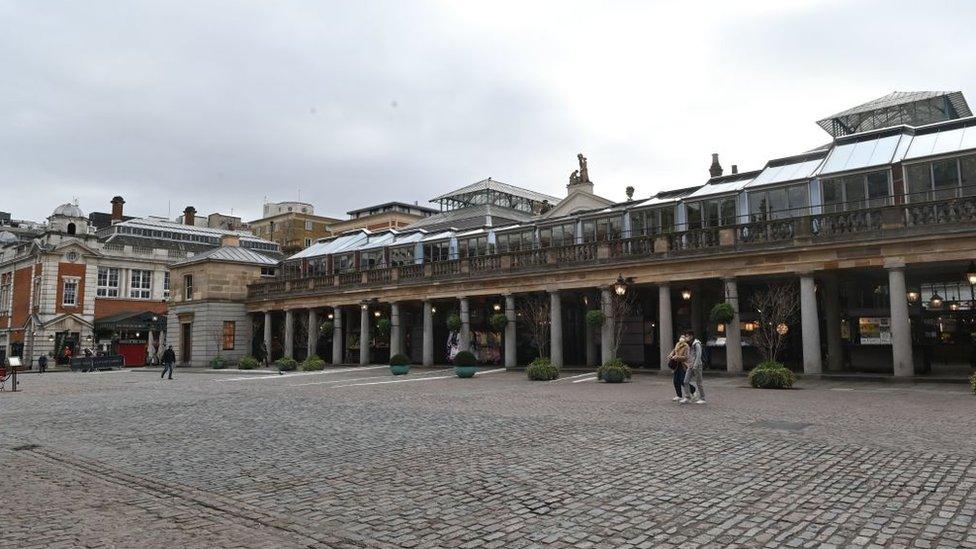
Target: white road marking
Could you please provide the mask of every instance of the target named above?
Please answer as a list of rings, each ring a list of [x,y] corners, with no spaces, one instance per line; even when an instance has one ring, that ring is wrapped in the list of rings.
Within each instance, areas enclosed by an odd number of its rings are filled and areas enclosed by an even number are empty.
[[[237,381],[270,380],[287,379],[297,377],[317,375],[326,375],[330,374],[369,370],[384,368],[388,368],[388,366],[381,365],[379,366],[374,366],[347,368],[332,370],[326,370],[314,372],[305,372],[290,374],[275,375],[277,374],[259,376],[255,375],[243,377],[224,379],[219,379],[213,380],[218,382]]]
[[[586,376],[593,376],[596,374],[593,372],[586,372],[588,373],[579,374],[574,376],[566,377],[562,377],[558,379],[554,380],[550,380],[549,383],[557,383],[563,381],[569,380]]]
[[[445,375],[443,376],[438,376],[418,378],[393,380],[363,383],[359,383],[344,385],[334,385],[329,388],[335,388],[352,387],[378,385],[387,384],[435,380],[446,379],[457,377],[454,375]],[[505,371],[505,368],[498,368],[500,369],[495,369],[476,372],[475,375],[488,374]]]
[[[575,380],[571,383],[578,383],[590,381],[595,381],[597,380],[596,375],[597,374],[594,373],[590,374],[590,377],[576,380]]]
[[[378,379],[388,379],[393,376],[391,374],[386,376],[375,376],[359,378],[343,379],[325,381],[304,383],[291,385],[287,385],[288,388],[295,387],[300,387],[317,385],[328,384],[345,383],[354,381],[358,381]],[[419,373],[413,375],[415,376],[422,376],[433,373],[443,373],[443,370],[436,370],[431,372]]]

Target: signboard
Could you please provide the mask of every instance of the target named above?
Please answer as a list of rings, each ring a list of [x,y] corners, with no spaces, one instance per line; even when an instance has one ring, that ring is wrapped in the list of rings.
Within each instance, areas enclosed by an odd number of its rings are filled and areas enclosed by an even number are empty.
[[[124,358],[120,355],[111,355],[113,356],[90,357],[80,357],[71,359],[71,370],[81,370],[86,371],[102,369],[120,368],[124,366]]]
[[[859,320],[859,326],[860,344],[865,345],[890,345],[892,341],[891,334],[889,317],[861,317]]]

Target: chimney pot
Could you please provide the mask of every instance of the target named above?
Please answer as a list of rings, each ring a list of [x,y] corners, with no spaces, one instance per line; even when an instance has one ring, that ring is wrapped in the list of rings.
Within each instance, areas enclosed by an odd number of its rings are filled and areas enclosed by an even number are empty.
[[[195,225],[195,215],[196,211],[193,206],[187,206],[184,211],[184,224],[191,226]]]
[[[736,174],[738,173],[738,169],[736,164],[733,164],[731,167],[731,172],[732,174]]]
[[[718,153],[712,153],[712,162],[709,171],[711,177],[719,177],[723,174],[723,170],[719,162],[719,157]]]

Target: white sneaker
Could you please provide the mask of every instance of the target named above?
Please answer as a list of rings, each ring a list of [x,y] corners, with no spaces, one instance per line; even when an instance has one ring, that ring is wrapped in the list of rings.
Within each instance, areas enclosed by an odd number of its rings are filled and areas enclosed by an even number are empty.
[[[678,401],[678,403],[685,404],[683,403],[687,403],[690,401],[686,398],[680,398]]]
[[[696,401],[696,404],[702,404],[702,405],[706,404],[706,401],[704,399],[700,399]]]
[[[682,398],[677,396],[672,398],[673,399],[671,400],[676,402],[682,400],[680,399]]]

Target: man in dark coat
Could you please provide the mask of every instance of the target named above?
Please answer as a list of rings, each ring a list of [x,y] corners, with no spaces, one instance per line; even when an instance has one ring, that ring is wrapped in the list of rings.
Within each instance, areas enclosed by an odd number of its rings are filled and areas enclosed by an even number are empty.
[[[173,366],[176,359],[175,353],[172,349],[172,346],[168,346],[166,350],[164,351],[162,356],[163,370],[161,375],[161,379],[169,373],[169,379],[172,380]]]

